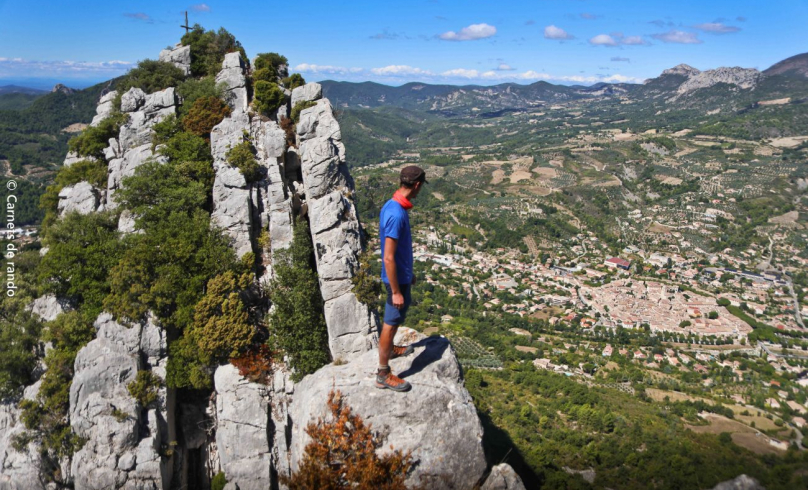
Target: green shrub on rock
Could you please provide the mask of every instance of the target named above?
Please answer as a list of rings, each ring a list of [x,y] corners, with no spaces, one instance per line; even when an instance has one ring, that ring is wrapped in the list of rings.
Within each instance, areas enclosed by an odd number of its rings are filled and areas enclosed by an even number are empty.
[[[368,249],[359,256],[359,268],[357,272],[351,279],[353,286],[353,291],[357,298],[357,300],[373,309],[377,307],[382,288],[380,280],[372,269],[371,262],[374,258],[372,251]]]
[[[91,317],[96,317],[103,310],[103,300],[110,291],[109,272],[117,263],[122,253],[122,245],[119,238],[117,213],[109,212],[84,214],[70,213],[49,227],[45,244],[49,249],[48,253],[43,257],[37,271],[43,293],[52,293],[58,297],[73,299],[76,304]]]
[[[256,159],[252,145],[249,141],[245,141],[230,149],[227,153],[226,157],[228,164],[239,169],[244,176],[247,182],[252,182],[256,180],[260,177],[260,167]]]
[[[119,98],[131,88],[134,87],[139,88],[148,94],[164,90],[170,87],[175,87],[181,83],[185,78],[183,70],[169,62],[146,59],[139,62],[136,68],[131,70],[116,84],[116,88]],[[120,107],[118,103],[114,105]]]
[[[95,337],[95,330],[89,316],[76,311],[61,313],[54,321],[48,323],[42,339],[51,342],[53,347],[46,355],[44,361],[46,368],[37,397],[33,400],[24,400],[19,404],[22,410],[20,419],[27,430],[15,437],[13,444],[16,449],[22,450],[32,441],[38,443],[44,471],[59,469],[58,462],[60,458],[68,457],[82,446],[83,440],[72,432],[68,419],[70,387],[74,372],[74,363],[78,351]]]
[[[147,312],[152,311],[166,328],[182,329],[192,322],[195,305],[202,295],[209,279],[236,266],[235,256],[229,245],[229,239],[218,229],[210,226],[210,214],[202,207],[207,201],[207,189],[199,183],[179,176],[177,169],[173,169],[174,175],[168,175],[162,185],[149,186],[148,181],[157,177],[161,164],[145,164],[138,168],[134,176],[124,180],[124,189],[118,191],[121,196],[121,208],[131,210],[137,217],[139,211],[145,213],[137,218],[137,226],[142,232],[125,236],[126,251],[115,265],[104,270],[112,287],[111,292],[104,300],[104,307],[117,317],[135,321],[143,320]],[[153,190],[155,195],[136,197],[137,189]],[[126,187],[131,190],[126,197]]]
[[[290,118],[294,123],[298,122],[300,114],[304,110],[313,107],[317,104],[316,101],[301,101],[296,103],[290,114]]]
[[[2,305],[2,315],[0,315],[0,350],[3,354],[0,358],[0,399],[19,395],[24,387],[33,382],[32,375],[37,365],[37,351],[39,344],[39,337],[42,327],[38,319],[31,313],[22,308],[9,308],[11,301],[6,298]]]
[[[69,150],[76,153],[82,157],[93,157],[103,161],[104,158],[103,150],[109,145],[109,139],[118,136],[121,127],[126,121],[128,117],[126,114],[118,113],[114,114],[100,122],[97,126],[90,126],[77,136],[73,138],[68,142]]]
[[[330,353],[328,345],[328,335],[323,310],[323,302],[319,287],[308,224],[305,219],[299,219],[295,222],[293,243],[289,249],[279,251],[274,267],[274,277],[268,289],[269,296],[274,306],[267,323],[273,347],[281,349],[288,355],[297,380],[315,371],[330,361]]]
[[[165,146],[159,150],[161,154],[167,157],[174,162],[191,161],[208,161],[212,162],[212,157],[210,153],[210,145],[205,139],[185,131],[180,131],[171,136],[168,140],[165,141]]]
[[[265,115],[269,115],[280,107],[284,102],[286,97],[282,89],[276,83],[262,80],[255,82],[254,91],[254,106],[257,112]]]
[[[164,144],[171,138],[183,130],[182,121],[174,114],[170,114],[157,123],[152,126],[152,150],[154,151],[157,146]]]
[[[306,84],[306,82],[302,75],[298,73],[294,73],[288,77],[287,77],[282,80],[283,85],[289,90],[293,90],[295,88],[302,86]]]
[[[256,69],[253,73],[252,77],[254,82],[262,81],[275,83],[278,79],[277,72],[271,67],[265,68]]]
[[[225,476],[225,473],[221,471],[215,475],[211,481],[211,490],[224,490],[227,483],[227,480]]]
[[[193,323],[191,327],[191,331],[201,352],[207,356],[219,360],[226,360],[236,356],[250,344],[254,333],[252,326],[248,323],[248,315],[244,304],[238,292],[250,286],[250,274],[245,274],[238,278],[232,271],[228,271],[208,281],[206,294],[196,305]]]
[[[176,92],[183,102],[178,109],[182,118],[197,100],[204,97],[211,97],[222,98],[225,91],[226,84],[223,82],[216,84],[214,75],[210,75],[200,79],[190,78],[184,81],[176,87]]]
[[[259,53],[256,57],[254,64],[254,68],[256,71],[263,70],[267,70],[272,77],[270,81],[274,81],[276,77],[284,78],[288,76],[288,61],[286,57],[274,52],[270,52],[268,53]]]
[[[202,137],[183,131],[177,131],[165,141],[159,151],[162,155],[166,156],[173,165],[173,169],[181,176],[202,183],[208,196],[210,196],[215,176],[212,165],[212,159],[209,148],[209,143]]]
[[[199,24],[195,24],[191,31],[182,36],[181,40],[182,46],[190,46],[191,52],[191,74],[197,77],[217,74],[221,69],[225,54],[237,51],[241,53],[242,59],[248,62],[245,50],[239,41],[225,29],[221,28],[217,31],[205,31]]]
[[[202,389],[210,388],[212,384],[211,378],[216,365],[238,355],[249,346],[254,335],[254,327],[250,324],[246,308],[240,296],[241,292],[250,285],[250,275],[245,273],[237,277],[234,272],[228,271],[208,281],[206,295],[196,304],[193,322],[186,329],[183,336],[171,344],[167,373],[167,382],[169,386]]]
[[[127,385],[127,389],[131,396],[144,408],[149,406],[157,400],[158,396],[158,389],[163,383],[161,378],[148,370],[141,370],[136,373],[136,378]]]
[[[43,223],[43,228],[47,229],[55,220],[58,214],[58,210],[59,194],[64,187],[74,185],[80,182],[85,181],[98,188],[105,188],[107,184],[107,167],[103,162],[95,160],[82,160],[71,165],[60,168],[52,185],[48,186],[40,198],[40,208],[44,210],[46,214]]]

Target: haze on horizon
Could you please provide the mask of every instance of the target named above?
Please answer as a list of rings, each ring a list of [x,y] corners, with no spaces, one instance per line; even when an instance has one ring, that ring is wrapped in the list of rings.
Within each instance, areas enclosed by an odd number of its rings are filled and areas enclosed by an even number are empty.
[[[79,89],[123,74],[137,62],[180,40],[184,10],[188,11],[191,24],[198,23],[207,29],[225,27],[242,41],[250,57],[262,51],[279,51],[290,59],[290,70],[300,72],[309,80],[372,81],[394,86],[410,82],[489,85],[510,82],[529,84],[540,80],[563,85],[609,82],[639,83],[683,62],[702,70],[724,66],[764,69],[785,58],[808,51],[808,40],[802,35],[808,16],[808,3],[798,0],[777,1],[777,9],[751,0],[710,2],[683,0],[674,5],[660,0],[628,1],[613,5],[584,0],[508,0],[468,4],[459,0],[424,0],[403,5],[361,1],[340,5],[338,9],[325,2],[308,1],[283,10],[252,0],[236,4],[212,0],[203,3],[142,1],[132,8],[112,2],[51,2],[42,8],[32,8],[29,2],[7,0],[0,3],[0,85],[13,84],[46,89],[59,82]]]

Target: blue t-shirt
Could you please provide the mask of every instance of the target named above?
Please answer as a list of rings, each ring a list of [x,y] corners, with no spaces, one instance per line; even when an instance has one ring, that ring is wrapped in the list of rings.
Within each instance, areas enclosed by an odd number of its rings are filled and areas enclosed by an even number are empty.
[[[379,231],[381,246],[382,260],[384,257],[386,237],[398,240],[394,257],[396,265],[397,279],[400,284],[411,284],[413,277],[413,256],[411,230],[407,211],[395,200],[391,199],[381,208]],[[383,282],[389,284],[383,259],[381,277]]]

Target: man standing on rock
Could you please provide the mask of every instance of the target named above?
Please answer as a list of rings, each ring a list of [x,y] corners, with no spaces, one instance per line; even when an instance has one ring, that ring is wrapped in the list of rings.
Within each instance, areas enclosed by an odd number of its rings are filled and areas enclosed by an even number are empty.
[[[413,255],[411,231],[408,212],[413,206],[411,200],[416,198],[426,180],[424,169],[413,165],[402,169],[400,175],[400,186],[393,196],[381,209],[379,231],[383,261],[381,277],[387,292],[383,326],[379,341],[379,366],[376,378],[376,387],[402,392],[411,389],[411,385],[392,373],[388,364],[389,360],[408,355],[414,351],[412,346],[394,346],[394,339],[398,326],[403,324],[411,299],[411,287],[416,281],[413,271]]]

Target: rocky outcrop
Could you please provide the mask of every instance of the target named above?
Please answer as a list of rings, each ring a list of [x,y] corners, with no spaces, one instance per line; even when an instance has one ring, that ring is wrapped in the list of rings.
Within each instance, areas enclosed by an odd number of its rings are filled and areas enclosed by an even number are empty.
[[[61,93],[65,95],[71,95],[77,92],[77,90],[75,89],[70,88],[60,83],[58,84],[57,84],[52,88],[51,93]]]
[[[66,301],[58,299],[54,294],[47,294],[34,300],[29,307],[30,311],[39,317],[44,322],[52,321],[60,314],[71,309],[70,304]]]
[[[322,87],[319,83],[311,82],[292,90],[291,97],[291,107],[294,108],[297,103],[301,102],[318,100],[322,98]]]
[[[97,330],[96,337],[78,352],[74,367],[75,373],[70,390],[70,422],[73,432],[88,440],[72,458],[71,470],[76,490],[98,488],[121,489],[162,489],[168,487],[172,470],[171,459],[161,454],[174,438],[173,419],[173,393],[161,387],[155,406],[143,407],[129,394],[127,387],[141,369],[149,369],[164,380],[167,360],[167,346],[165,332],[152,321],[127,327],[118,323],[108,314],[102,313],[94,324]]]
[[[179,43],[172,48],[162,50],[159,54],[159,61],[168,62],[173,64],[182,70],[186,76],[190,75],[191,69],[191,55],[190,46],[183,46]]]
[[[114,109],[113,104],[114,99],[118,96],[118,91],[111,91],[102,96],[96,109],[96,113],[90,125],[93,126],[97,126],[102,121],[111,115]]]
[[[247,85],[244,63],[239,52],[233,52],[225,55],[221,71],[217,75],[215,80],[217,84],[221,83],[225,85],[225,100],[234,112],[239,111],[246,111],[249,102],[248,98]]]
[[[765,488],[755,479],[744,474],[742,474],[735,478],[718,484],[711,490],[765,490]]]
[[[213,211],[211,217],[211,221],[231,237],[234,249],[239,257],[252,251],[251,232],[252,222],[251,217],[251,192],[250,187],[239,169],[231,166],[227,161],[227,154],[230,149],[244,141],[244,136],[249,133],[250,121],[248,115],[241,111],[234,111],[232,115],[225,119],[211,131],[211,145],[214,164],[215,177],[213,188]]]
[[[665,70],[664,69],[660,76],[671,75],[681,75],[689,77],[699,74],[701,71],[687,64],[680,64],[674,67]]]
[[[221,468],[227,476],[228,481],[235,482],[240,490],[264,490],[270,488],[270,440],[268,436],[270,425],[270,411],[268,390],[266,385],[249,382],[239,375],[238,370],[228,363],[218,368],[214,376],[214,383],[216,391],[216,444]]]
[[[18,399],[0,400],[0,490],[44,490],[45,484],[41,478],[40,471],[41,461],[39,457],[38,446],[32,442],[22,451],[17,450],[12,446],[15,436],[25,432],[25,427],[20,419],[21,411],[18,407]],[[37,396],[41,382],[37,382],[24,390],[23,399],[35,400]]]
[[[700,89],[710,87],[719,83],[723,83],[735,85],[743,89],[749,89],[755,87],[761,75],[759,71],[755,69],[746,69],[738,67],[722,67],[717,69],[704,71],[696,73],[678,87],[677,93],[681,95]]]
[[[295,384],[290,378],[290,373],[279,364],[275,369],[274,375],[270,387],[270,439],[272,474],[275,479],[279,475],[291,475],[290,451],[292,423],[289,413],[295,390]]]
[[[341,132],[328,99],[320,99],[315,106],[302,111],[297,126],[301,170],[306,201],[308,208],[321,291],[325,304],[325,316],[329,334],[329,344],[333,358],[347,358],[366,351],[374,345],[374,333],[379,321],[366,305],[360,303],[352,292],[351,279],[358,267],[358,257],[362,250],[361,230],[353,197],[354,188],[345,161],[345,149],[341,139]],[[307,89],[300,87],[294,90],[308,94],[317,93],[316,89]]]
[[[512,468],[509,464],[503,463],[493,467],[489,475],[480,490],[525,490],[525,487],[521,479]]]
[[[122,112],[128,113],[128,120],[121,126],[116,154],[124,153],[131,149],[151,142],[151,130],[152,126],[166,117],[176,113],[176,100],[175,91],[173,87],[147,95],[141,90],[133,87],[122,98]],[[127,103],[123,101],[128,99]]]
[[[154,153],[152,146],[152,127],[166,117],[176,113],[176,98],[174,87],[150,94],[146,94],[138,88],[133,87],[121,97],[121,110],[128,115],[127,121],[121,126],[119,137],[110,139],[109,146],[103,151],[108,162],[108,180],[103,207],[110,210],[118,206],[113,196],[124,178],[134,174],[136,168],[152,158],[164,162],[164,157]],[[121,229],[130,228],[131,223],[121,223]]]
[[[272,264],[278,251],[288,247],[292,240],[292,211],[290,191],[287,183],[285,166],[286,144],[286,134],[275,121],[253,118],[251,126],[251,135],[256,151],[256,157],[260,165],[265,168],[266,174],[262,179],[254,184],[252,202],[256,219],[262,230],[266,230],[270,237],[270,253],[268,257],[263,257],[266,270],[260,282],[266,283],[272,278]]]
[[[291,466],[293,471],[299,467],[309,438],[305,431],[306,425],[327,414],[326,401],[330,390],[340,390],[345,401],[385,441],[380,452],[388,452],[391,446],[394,450],[411,451],[416,465],[408,480],[409,485],[421,484],[430,489],[451,488],[472,488],[479,483],[485,471],[486,465],[481,442],[483,430],[471,397],[464,387],[461,369],[449,341],[441,337],[426,338],[411,330],[401,328],[398,342],[406,343],[414,339],[415,352],[411,356],[390,361],[392,369],[412,384],[412,390],[403,394],[375,388],[374,373],[378,364],[377,352],[368,352],[343,365],[329,365],[308,376],[295,386],[294,401],[290,407],[291,429]],[[410,340],[401,340],[402,336],[409,336]]]
[[[82,181],[72,186],[63,187],[59,193],[58,210],[61,217],[70,212],[77,212],[80,214],[88,214],[97,210],[99,203],[99,195],[96,189],[86,181]]]
[[[70,395],[69,420],[72,430],[87,441],[60,470],[73,488],[149,489],[206,486],[213,475],[223,470],[233,489],[279,488],[278,475],[289,475],[298,465],[307,441],[306,424],[324,412],[328,391],[335,385],[359,414],[385,439],[385,446],[412,452],[418,463],[409,481],[433,488],[470,488],[480,482],[486,469],[481,446],[482,427],[463,383],[461,371],[447,339],[418,337],[415,355],[392,363],[416,388],[409,394],[395,394],[374,389],[372,375],[376,365],[375,335],[378,319],[351,291],[362,248],[362,234],[339,126],[330,102],[322,97],[322,86],[313,83],[285,92],[288,100],[269,116],[254,113],[249,106],[247,72],[239,53],[228,53],[215,80],[223,85],[232,114],[211,130],[210,141],[214,173],[211,224],[224,230],[239,258],[254,251],[265,268],[259,280],[269,282],[277,253],[291,245],[294,216],[306,216],[313,242],[331,354],[337,362],[295,384],[281,359],[275,360],[273,376],[267,385],[247,381],[229,363],[214,370],[214,396],[203,401],[186,399],[176,408],[174,391],[161,387],[157,403],[144,407],[129,394],[126,386],[144,369],[165,380],[167,361],[167,334],[154,320],[126,326],[105,313],[96,320],[97,337],[78,352]],[[115,194],[125,179],[150,159],[165,162],[152,146],[153,125],[174,113],[181,102],[173,88],[150,94],[134,87],[120,96],[120,109],[128,117],[103,151],[108,167],[106,188],[96,190],[86,181],[62,189],[59,212],[77,211],[84,213],[116,208]],[[31,455],[8,455],[8,440],[19,414],[0,406],[0,490],[6,475],[20,475],[31,481],[38,468]],[[260,168],[258,178],[248,183],[240,170],[227,163],[227,151],[248,139]],[[68,307],[53,296],[45,296],[32,303],[31,310],[48,322]],[[190,72],[190,49],[179,45],[161,52],[160,58]],[[314,106],[301,112],[294,134],[287,134],[280,124],[293,105],[302,101],[315,101]],[[110,92],[100,100],[94,125],[111,115],[116,93]],[[121,213],[119,231],[137,233],[133,215]],[[506,468],[500,468],[489,481],[513,483]],[[258,235],[266,230],[269,236],[268,250],[258,250]],[[81,160],[77,155],[68,154],[65,165]],[[179,431],[175,429],[174,413],[182,414]],[[30,387],[25,396],[35,396],[39,387]]]

